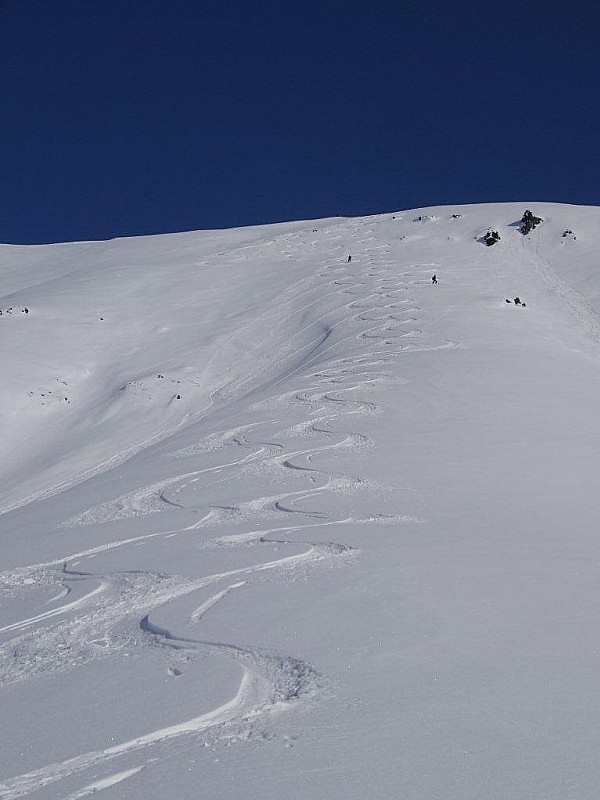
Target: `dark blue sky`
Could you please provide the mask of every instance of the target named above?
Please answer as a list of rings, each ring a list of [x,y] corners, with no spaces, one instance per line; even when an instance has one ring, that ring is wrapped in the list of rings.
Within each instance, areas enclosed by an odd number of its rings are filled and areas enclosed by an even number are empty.
[[[501,3],[323,0],[245,2],[205,0],[0,0],[1,132],[0,171],[0,241],[26,243],[102,238],[335,215],[359,215],[433,204],[535,199],[597,205],[599,184],[598,43],[600,39],[600,11],[596,2],[505,2]]]

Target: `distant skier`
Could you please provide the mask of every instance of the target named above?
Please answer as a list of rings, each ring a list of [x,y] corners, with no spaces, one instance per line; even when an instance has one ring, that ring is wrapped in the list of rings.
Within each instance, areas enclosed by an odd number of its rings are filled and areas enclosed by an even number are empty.
[[[434,274],[431,279],[432,280],[432,284],[434,284],[434,285],[438,283],[436,274]]]
[[[350,256],[349,254],[347,258],[347,263],[350,263],[352,258],[351,254]]]
[[[519,297],[515,297],[513,303],[518,306],[521,305],[521,301]]]

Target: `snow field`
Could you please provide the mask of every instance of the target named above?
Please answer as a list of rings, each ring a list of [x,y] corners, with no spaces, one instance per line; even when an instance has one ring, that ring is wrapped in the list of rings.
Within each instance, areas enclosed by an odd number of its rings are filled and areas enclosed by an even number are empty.
[[[598,352],[595,210],[534,203],[545,223],[524,238],[516,226],[526,204],[421,209],[356,220],[336,219],[239,230],[32,248],[1,247],[2,307],[23,304],[31,313],[1,318],[6,375],[0,406],[11,423],[2,451],[2,571],[0,578],[0,701],[8,742],[0,753],[2,800],[24,797],[198,797],[274,797],[594,798],[597,749],[596,495]],[[69,387],[69,403],[46,399],[53,382]],[[501,232],[501,242],[488,249],[479,240],[489,226]],[[517,295],[528,303],[524,310],[504,301]]]

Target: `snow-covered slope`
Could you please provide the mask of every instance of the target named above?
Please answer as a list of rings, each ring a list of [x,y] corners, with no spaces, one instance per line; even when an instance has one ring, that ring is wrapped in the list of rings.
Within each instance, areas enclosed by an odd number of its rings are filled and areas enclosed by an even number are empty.
[[[24,797],[78,799],[102,792],[102,798],[407,798],[422,800],[590,799],[597,797],[599,689],[598,489],[600,346],[600,212],[597,208],[521,203],[422,209],[359,219],[338,218],[232,230],[37,247],[0,246],[1,451],[0,466],[0,800]],[[519,219],[528,206],[545,221],[525,237]],[[482,242],[489,227],[502,237],[492,248]]]

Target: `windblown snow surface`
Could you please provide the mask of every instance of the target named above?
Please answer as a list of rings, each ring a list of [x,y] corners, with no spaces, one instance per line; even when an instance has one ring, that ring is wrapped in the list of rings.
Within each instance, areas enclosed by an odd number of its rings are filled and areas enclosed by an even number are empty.
[[[0,444],[0,800],[107,798],[354,800],[597,800],[600,759],[600,244],[600,209],[553,204],[517,203],[422,209],[357,219],[344,218],[103,242],[0,248],[1,439]],[[526,237],[518,227],[527,206],[545,221]],[[490,248],[481,240],[491,226],[502,238]],[[504,301],[519,296],[525,308]]]

